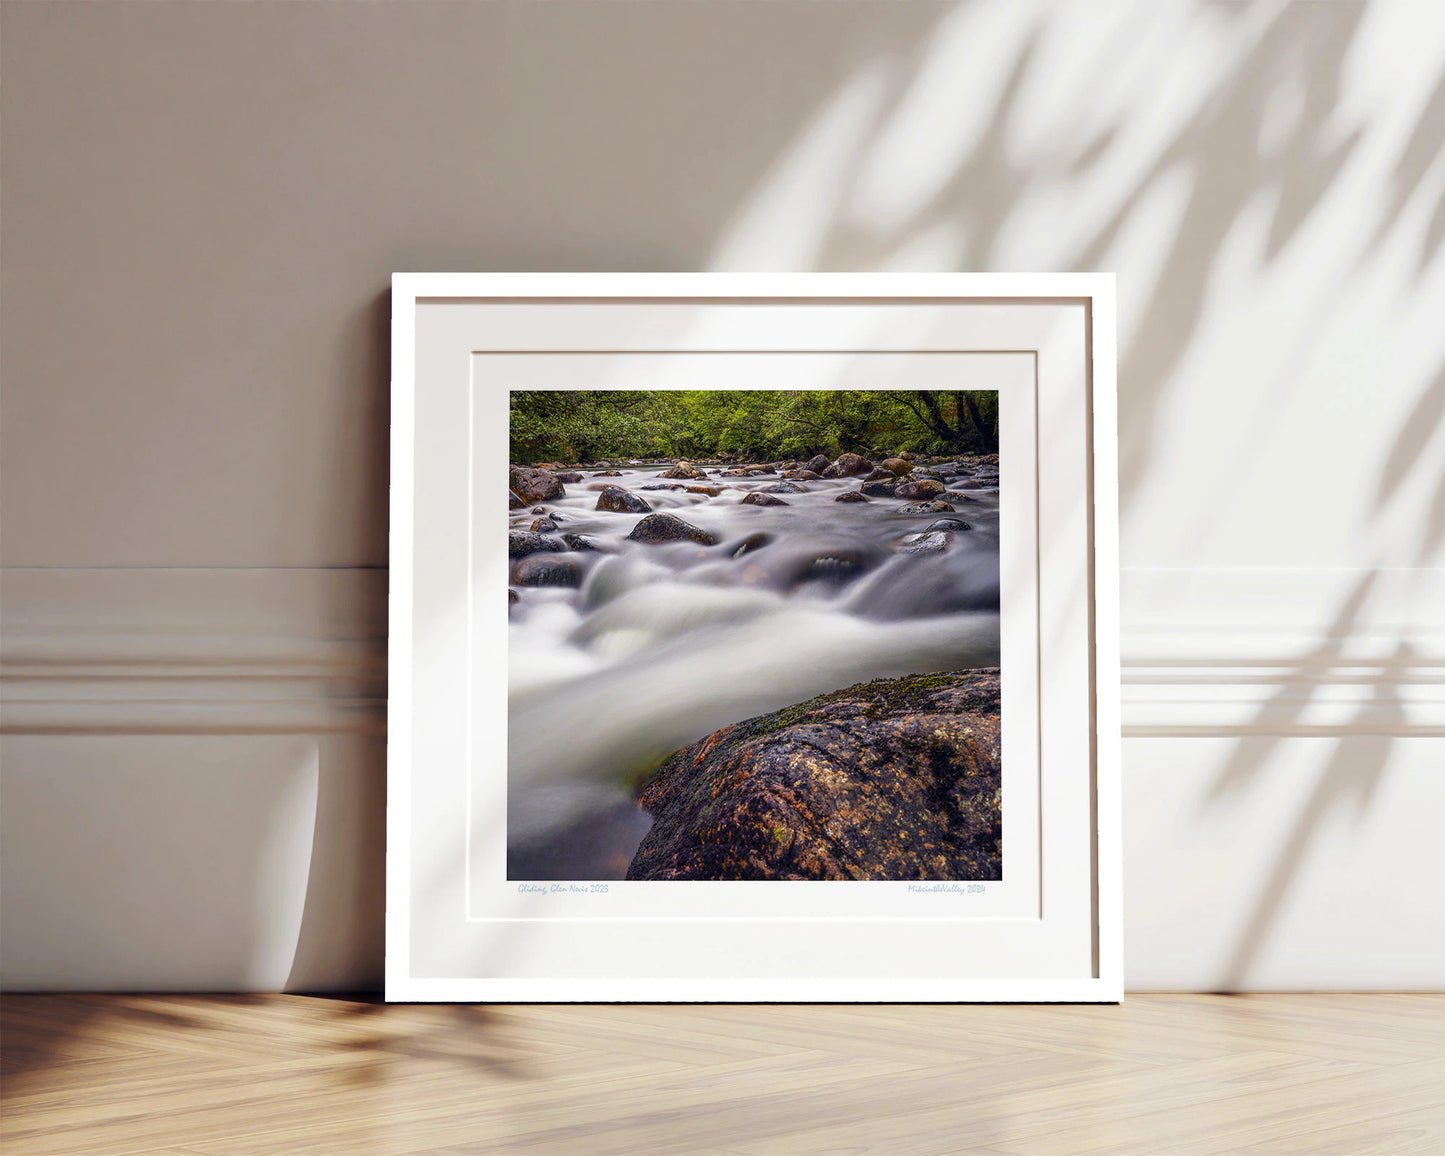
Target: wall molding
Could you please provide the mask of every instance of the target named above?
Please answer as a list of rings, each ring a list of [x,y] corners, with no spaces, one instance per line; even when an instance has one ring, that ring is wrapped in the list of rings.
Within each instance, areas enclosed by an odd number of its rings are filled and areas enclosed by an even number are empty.
[[[379,568],[56,568],[0,569],[0,732],[34,734],[199,733],[384,733],[386,699],[387,571]],[[1179,570],[1126,568],[1123,574],[1122,691],[1124,734],[1130,737],[1445,735],[1445,569],[1362,570],[1300,569]]]
[[[1121,675],[1124,734],[1131,737],[1445,735],[1445,568],[1358,568],[1196,569],[1126,568],[1122,575]]]
[[[0,615],[5,623],[0,654],[0,732],[29,734],[144,733],[384,733],[386,697],[386,571],[372,568],[223,569],[189,568],[25,568],[0,571]]]

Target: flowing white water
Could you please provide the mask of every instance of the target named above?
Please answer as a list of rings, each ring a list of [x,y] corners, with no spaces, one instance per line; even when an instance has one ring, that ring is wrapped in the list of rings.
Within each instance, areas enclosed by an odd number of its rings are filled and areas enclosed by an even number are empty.
[[[872,498],[866,503],[838,503],[837,494],[859,488],[858,478],[797,482],[806,492],[777,494],[787,506],[745,505],[744,496],[779,482],[778,476],[707,479],[708,485],[732,485],[716,497],[643,487],[666,482],[652,466],[570,485],[564,498],[543,503],[562,532],[584,534],[598,550],[557,555],[579,564],[584,573],[580,587],[516,587],[509,638],[509,849],[512,877],[600,877],[618,873],[648,825],[629,803],[635,780],[671,752],[725,725],[867,679],[998,664],[998,503],[991,470],[947,478],[951,513],[901,514],[904,499]],[[653,545],[625,540],[643,515],[598,511],[592,484],[616,484],[719,538],[717,546],[676,543]],[[898,553],[900,545],[941,518],[965,521],[941,553]],[[525,530],[538,514],[518,510],[511,528]],[[765,545],[742,548],[757,533],[769,536]]]

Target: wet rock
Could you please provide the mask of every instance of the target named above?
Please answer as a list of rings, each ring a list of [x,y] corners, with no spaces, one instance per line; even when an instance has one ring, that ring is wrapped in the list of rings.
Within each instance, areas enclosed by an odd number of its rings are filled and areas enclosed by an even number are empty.
[[[819,581],[842,585],[862,575],[870,566],[873,559],[860,551],[840,550],[823,554],[808,561],[797,575],[796,583]]]
[[[680,483],[651,483],[638,488],[645,491],[665,491],[680,490],[686,488]]]
[[[525,508],[528,504],[514,491],[509,491],[509,509],[515,510]]]
[[[872,544],[834,536],[799,532],[782,536],[764,552],[747,556],[735,576],[739,585],[787,591],[806,583],[820,581],[840,585],[853,581],[888,559],[888,552]]]
[[[747,465],[744,469],[745,474],[773,474],[776,472],[771,465]]]
[[[931,513],[953,512],[954,507],[945,501],[939,500],[920,502],[900,507],[897,513],[905,515],[913,515]]]
[[[722,492],[722,487],[707,485],[693,485],[685,487],[687,493],[701,494],[706,496],[713,497],[719,496]]]
[[[530,524],[529,531],[537,533],[549,533],[556,532],[558,528],[557,524],[552,518],[543,516],[536,519]]]
[[[897,483],[891,480],[887,481],[879,480],[870,482],[864,481],[860,487],[860,492],[864,495],[870,497],[893,497],[897,487]]]
[[[806,487],[785,480],[763,487],[761,492],[773,494],[796,494],[808,492]]]
[[[715,545],[718,540],[714,535],[671,514],[663,513],[652,513],[640,520],[627,536],[629,540],[652,544],[676,541],[689,541],[708,546]]]
[[[747,471],[742,469],[730,469],[722,471],[719,476],[724,477],[743,477],[747,475]]]
[[[661,472],[658,476],[662,478],[700,480],[706,478],[706,471],[695,466],[686,460],[680,460],[672,467]]]
[[[521,498],[525,504],[529,505],[565,496],[564,483],[553,473],[546,470],[512,467],[509,472],[509,488]]]
[[[879,464],[880,468],[894,475],[906,475],[913,469],[911,462],[901,457],[886,458]]]
[[[863,503],[869,500],[861,491],[846,491],[835,496],[835,502],[848,503]]]
[[[596,507],[597,510],[626,513],[644,513],[653,509],[645,499],[618,486],[610,485],[601,490]]]
[[[521,558],[535,553],[562,552],[566,549],[564,544],[556,539],[544,536],[541,532],[527,531],[511,531],[509,535],[509,558]]]
[[[822,472],[823,477],[844,477],[859,474],[866,474],[874,468],[874,463],[858,454],[849,452],[842,454]]]
[[[785,479],[790,480],[797,481],[820,480],[821,475],[810,470],[806,469],[790,469],[783,472],[781,476]]]
[[[755,492],[747,495],[743,500],[742,504],[762,506],[784,506],[790,504],[785,501],[770,494],[761,492]]]
[[[958,483],[958,488],[962,490],[981,490],[994,489],[998,487],[998,482],[996,478],[980,478],[969,478]]]
[[[555,473],[558,480],[565,484],[576,484],[581,483],[584,479],[584,475],[577,471],[564,471]]]
[[[564,556],[533,554],[519,560],[512,567],[511,581],[517,585],[539,587],[575,587],[581,584],[581,569],[576,562]]]
[[[817,454],[802,465],[805,470],[816,474],[821,477],[831,464],[828,458],[822,454]]]
[[[901,459],[911,462],[918,459],[918,455],[914,452],[904,450],[906,451],[900,451],[896,456]]]
[[[764,532],[756,532],[745,537],[739,545],[731,551],[731,558],[737,559],[768,544],[773,540],[773,536]]]
[[[562,540],[569,550],[583,552],[597,552],[599,547],[593,538],[581,534],[568,532],[562,535]]]
[[[932,554],[945,552],[954,540],[952,533],[945,530],[919,533],[904,539],[898,550],[901,554]]]
[[[626,873],[630,880],[985,880],[1001,878],[1001,782],[998,672],[982,670],[877,681],[855,686],[725,728],[674,754],[642,791],[640,801],[654,818]]]
[[[943,482],[927,477],[903,482],[898,485],[895,491],[897,497],[911,500],[930,499],[941,495],[946,491]]]
[[[598,471],[594,476],[597,477],[617,477],[622,476],[622,472],[614,469]]]
[[[891,472],[881,467],[877,467],[864,477],[864,482],[887,481],[895,481],[895,476]]]
[[[963,520],[955,518],[942,518],[929,523],[922,532],[926,533],[946,531],[951,532],[961,532],[971,530],[972,526]]]

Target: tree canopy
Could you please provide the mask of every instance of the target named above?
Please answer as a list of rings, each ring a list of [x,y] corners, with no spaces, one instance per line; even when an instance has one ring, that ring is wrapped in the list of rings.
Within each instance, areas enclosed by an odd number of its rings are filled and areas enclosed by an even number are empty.
[[[821,453],[831,458],[846,450],[877,458],[907,450],[920,453],[998,452],[998,395],[995,391],[799,390],[620,391],[515,391],[510,394],[510,451],[514,463],[546,461],[584,462],[615,458],[705,458],[727,453],[763,460],[802,459]]]

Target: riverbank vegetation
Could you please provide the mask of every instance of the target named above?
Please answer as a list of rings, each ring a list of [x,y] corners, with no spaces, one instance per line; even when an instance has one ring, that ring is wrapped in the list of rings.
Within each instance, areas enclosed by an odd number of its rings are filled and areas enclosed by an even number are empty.
[[[616,458],[710,458],[723,455],[765,460],[856,452],[875,459],[907,451],[923,454],[995,453],[998,449],[998,395],[995,391],[813,390],[777,391],[723,390],[697,391],[617,391],[515,391],[510,394],[510,452],[513,463],[526,465],[547,460],[577,463]]]

